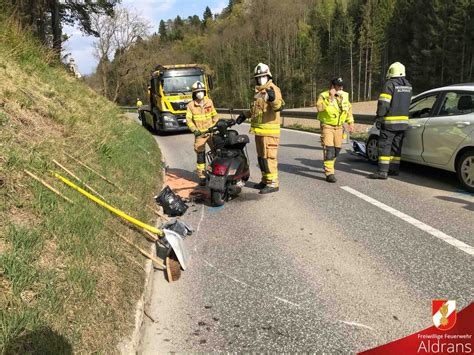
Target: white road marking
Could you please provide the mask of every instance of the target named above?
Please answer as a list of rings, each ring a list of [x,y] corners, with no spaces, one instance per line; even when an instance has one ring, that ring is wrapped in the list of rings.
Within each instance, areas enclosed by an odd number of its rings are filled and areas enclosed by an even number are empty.
[[[339,321],[341,322],[348,325],[353,326],[364,328],[374,331],[375,331],[375,329],[371,327],[360,323],[348,321]]]
[[[283,298],[273,295],[267,293],[259,288],[250,285],[232,276],[216,267],[205,259],[202,260],[210,267],[227,278],[246,287],[262,293],[269,297],[271,297],[281,302],[292,305],[293,306],[300,307],[300,305]]]
[[[471,246],[448,235],[416,219],[387,205],[384,204],[350,187],[346,186],[341,186],[342,189],[387,212],[424,231],[439,239],[444,241],[449,244],[467,253],[472,256],[474,256],[474,247]]]
[[[350,169],[353,171],[361,173],[368,175],[372,173],[373,172],[368,172],[363,170],[357,169]]]
[[[226,277],[237,283],[244,285],[245,287],[249,287],[249,285],[244,282],[239,280],[228,274],[220,270],[214,266],[214,265],[207,261],[208,260],[203,259],[204,262],[209,266]]]
[[[285,303],[290,304],[294,306],[299,307],[299,304],[297,304],[288,300],[282,298],[277,296],[274,296],[274,298]]]

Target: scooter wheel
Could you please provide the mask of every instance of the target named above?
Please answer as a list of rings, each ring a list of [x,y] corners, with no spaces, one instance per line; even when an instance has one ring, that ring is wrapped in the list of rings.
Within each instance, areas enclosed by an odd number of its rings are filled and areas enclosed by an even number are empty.
[[[225,202],[225,192],[215,190],[211,190],[211,202],[213,206],[217,207],[222,206]]]

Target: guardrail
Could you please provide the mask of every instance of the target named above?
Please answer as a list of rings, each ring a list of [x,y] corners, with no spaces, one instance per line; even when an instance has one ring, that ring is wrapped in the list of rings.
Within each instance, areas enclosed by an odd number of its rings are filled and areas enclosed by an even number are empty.
[[[307,111],[303,111],[283,110],[281,114],[283,121],[285,117],[292,118],[316,119],[316,112]],[[375,120],[375,115],[370,115],[354,114],[354,118],[356,123],[367,124],[373,124]],[[232,111],[232,114],[238,115],[249,110],[243,109],[235,109],[221,108],[217,108],[217,113],[225,113],[230,114]],[[125,111],[136,111],[138,107],[134,106],[119,106],[119,108]]]
[[[120,109],[124,111],[136,111],[137,109],[137,107],[135,106],[119,106]]]
[[[283,110],[281,116],[284,121],[284,117],[293,118],[316,119],[316,112],[307,111],[303,111]],[[356,123],[367,124],[373,124],[375,121],[375,115],[370,115],[354,114],[354,118]],[[232,114],[238,115],[243,112],[249,111],[245,109],[237,109],[217,108],[217,113],[225,113],[230,114],[232,110]]]

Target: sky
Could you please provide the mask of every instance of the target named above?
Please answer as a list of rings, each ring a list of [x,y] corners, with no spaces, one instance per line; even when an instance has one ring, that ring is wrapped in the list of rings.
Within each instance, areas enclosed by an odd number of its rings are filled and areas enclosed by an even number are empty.
[[[183,19],[193,15],[197,15],[201,18],[206,6],[210,7],[213,14],[221,12],[224,7],[228,5],[228,0],[122,0],[121,5],[137,13],[148,21],[151,27],[151,33],[158,32],[158,28],[160,20],[174,19],[179,14]],[[81,31],[77,28],[66,26],[62,31],[72,37],[64,44],[63,54],[70,53],[78,66],[80,73],[84,75],[90,74],[96,69],[97,61],[93,53],[93,45],[95,38],[82,35]]]

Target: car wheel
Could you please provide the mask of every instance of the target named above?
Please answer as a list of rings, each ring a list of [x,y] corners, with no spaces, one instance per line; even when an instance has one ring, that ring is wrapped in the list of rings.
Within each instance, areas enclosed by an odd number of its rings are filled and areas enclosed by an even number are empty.
[[[474,150],[470,150],[463,153],[457,161],[456,171],[460,182],[465,189],[471,192],[474,192]]]
[[[368,138],[366,146],[366,151],[368,160],[373,164],[377,164],[378,162],[378,136],[373,135]]]

